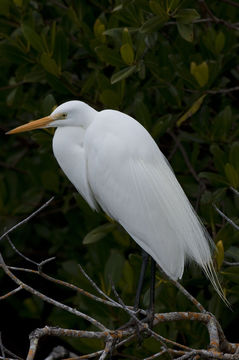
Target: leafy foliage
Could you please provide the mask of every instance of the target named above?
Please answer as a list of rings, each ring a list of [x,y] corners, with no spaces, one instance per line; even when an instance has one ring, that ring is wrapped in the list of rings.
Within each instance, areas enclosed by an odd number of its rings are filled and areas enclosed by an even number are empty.
[[[80,273],[77,263],[81,263],[104,291],[110,292],[109,273],[126,303],[133,303],[140,264],[140,251],[126,233],[102,214],[93,213],[60,170],[51,152],[52,130],[40,130],[30,134],[8,137],[4,137],[5,131],[32,119],[48,115],[56,105],[71,99],[81,99],[97,109],[113,108],[130,114],[143,124],[153,136],[171,163],[181,184],[211,234],[218,248],[216,259],[222,285],[234,309],[234,314],[224,307],[203,275],[193,265],[186,270],[183,283],[207,308],[218,316],[232,340],[236,341],[230,329],[238,316],[239,286],[238,268],[223,266],[224,255],[229,260],[239,261],[238,233],[217,214],[213,206],[214,203],[238,224],[239,198],[229,188],[239,188],[238,100],[235,92],[225,90],[236,86],[238,81],[237,32],[221,22],[200,21],[209,17],[204,8],[193,1],[167,0],[70,1],[0,0],[0,78],[2,86],[0,92],[1,130],[2,135],[0,161],[0,207],[1,231],[15,223],[53,194],[55,198],[53,205],[29,224],[16,231],[11,239],[27,255],[38,260],[57,255],[57,264],[48,268],[53,273],[88,290],[89,285]],[[21,334],[12,334],[8,328],[8,338],[17,337],[18,351],[26,351],[22,347],[30,329],[47,323],[59,326],[89,328],[88,324],[61,313],[24,294],[13,298],[10,305],[16,328],[21,330]],[[183,296],[157,274],[156,311],[180,311],[193,309]],[[64,300],[73,302],[108,325],[119,326],[121,319],[118,310],[108,309],[67,291],[56,290]],[[179,323],[160,327],[160,334],[175,339],[183,336],[188,346],[201,346],[206,340],[205,333],[195,325]],[[232,24],[238,22],[238,9],[226,3],[212,0],[209,5],[214,14]],[[149,354],[158,344],[147,338],[138,350],[127,348],[124,353],[136,356]],[[83,340],[68,340],[76,351],[84,352],[97,350],[98,342]],[[16,264],[20,261],[5,243],[4,248],[10,263]],[[148,274],[144,291],[143,306],[148,304]],[[183,146],[184,154],[175,143],[172,132]],[[29,318],[25,334],[23,327]],[[185,163],[185,155],[191,165]]]

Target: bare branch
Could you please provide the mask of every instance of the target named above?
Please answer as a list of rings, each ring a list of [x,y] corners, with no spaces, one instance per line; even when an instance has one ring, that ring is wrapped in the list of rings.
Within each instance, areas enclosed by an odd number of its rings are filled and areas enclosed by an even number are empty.
[[[238,196],[239,196],[239,192],[233,187],[231,185],[230,189]]]
[[[111,298],[101,290],[98,286],[88,275],[81,266],[79,263],[78,265],[82,273],[87,279],[93,287],[94,288],[95,288],[98,293],[106,298],[111,304],[111,306],[120,307],[118,308],[123,308],[123,306],[122,305]],[[144,310],[140,309],[138,311],[144,315],[146,315],[146,312]],[[128,309],[133,310],[133,307],[128,307]]]
[[[2,341],[2,336],[0,331],[0,347],[1,353],[3,360],[7,359],[5,357],[5,353]]]
[[[191,163],[186,152],[179,139],[175,136],[173,132],[169,130],[168,132],[173,139],[177,146],[180,150],[182,154],[186,164],[189,170],[193,176],[196,181],[201,185],[204,191],[206,187],[205,185],[202,181],[198,176]]]
[[[234,2],[236,1],[228,0],[220,0],[225,3],[226,3],[235,7],[238,7],[239,9],[239,3]]]
[[[42,210],[47,207],[54,198],[54,196],[51,198],[38,209],[26,218],[15,225],[9,229],[0,237],[0,241],[2,241],[6,235],[7,235],[22,225],[26,223],[32,218],[36,215]]]
[[[193,303],[201,313],[207,313],[206,309],[200,304],[198,300],[197,300],[181,285],[178,281],[174,280],[167,275],[158,264],[157,266],[162,274],[179,289],[189,300],[189,301]]]
[[[5,273],[16,283],[24,289],[29,292],[36,296],[40,297],[42,300],[47,302],[59,308],[69,312],[84,319],[88,321],[98,328],[102,330],[107,330],[105,326],[98,321],[87,315],[71,307],[57,301],[47,296],[31,287],[23,282],[19,279],[13,274],[5,263],[1,254],[0,252],[0,263]]]
[[[219,214],[229,223],[237,230],[239,230],[239,227],[236,223],[235,225],[235,222],[228,217],[220,210],[218,208],[214,203],[213,206],[218,213]]]
[[[216,23],[217,24],[222,24],[226,26],[228,28],[232,30],[239,30],[239,28],[237,24],[236,25],[228,22],[226,20],[216,17],[210,9],[207,4],[205,0],[198,0],[198,1],[204,9],[209,16],[212,22]]]
[[[20,286],[18,287],[4,295],[0,296],[0,300],[6,299],[6,298],[11,296],[12,295],[16,293],[22,289],[22,286]]]
[[[239,91],[239,86],[237,86],[235,87],[222,89],[214,90],[207,90],[206,93],[211,94],[225,94],[236,91]]]
[[[66,357],[66,356],[71,357],[76,357],[77,355],[69,351],[62,346],[58,346],[54,347],[50,354],[43,360],[49,360],[62,359]]]
[[[105,349],[104,350],[99,359],[100,360],[104,360],[110,352],[112,349],[113,343],[113,339],[109,339],[106,343]]]
[[[239,262],[233,262],[225,261],[224,259],[223,263],[228,266],[239,266]]]
[[[163,350],[149,357],[142,359],[145,360],[152,360],[157,358],[163,355],[166,351],[167,350]]]

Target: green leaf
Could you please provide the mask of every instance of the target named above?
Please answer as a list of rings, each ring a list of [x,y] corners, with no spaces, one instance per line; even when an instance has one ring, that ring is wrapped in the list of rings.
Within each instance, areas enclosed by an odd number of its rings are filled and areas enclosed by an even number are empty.
[[[107,223],[96,228],[87,234],[84,238],[82,243],[85,245],[88,245],[97,242],[102,239],[108,234],[114,230],[116,226],[116,225],[111,223]]]
[[[131,36],[128,28],[126,26],[123,30],[122,35],[122,43],[125,44],[129,44],[133,49],[133,45]]]
[[[199,173],[199,175],[200,178],[205,178],[209,180],[213,185],[228,185],[228,183],[224,177],[220,175],[210,172],[203,172]]]
[[[44,45],[40,36],[36,33],[34,29],[33,29],[27,25],[23,24],[21,27],[23,34],[26,39],[34,49],[41,53],[42,52],[44,51]]]
[[[206,94],[203,95],[195,101],[188,111],[179,118],[177,122],[177,126],[179,127],[184,122],[198,111],[202,104],[204,99],[206,96]]]
[[[14,0],[15,5],[19,7],[22,7],[23,4],[23,0]]]
[[[124,62],[128,65],[132,65],[132,64],[134,61],[134,53],[133,49],[129,43],[126,43],[122,45],[120,49],[121,56]]]
[[[166,18],[159,16],[154,16],[148,20],[141,26],[140,31],[142,33],[150,33],[157,30],[161,27],[163,26],[163,25],[167,20]]]
[[[223,32],[221,31],[216,35],[215,42],[215,53],[217,54],[221,53],[222,49],[223,50],[225,43],[225,36]]]
[[[42,70],[42,67],[38,65],[34,66],[31,71],[25,74],[24,78],[24,82],[34,83],[39,82],[43,80],[45,80],[45,72],[43,68]]]
[[[56,172],[48,170],[47,171],[43,171],[41,174],[41,178],[42,182],[44,188],[48,190],[53,191],[56,193],[58,192],[59,188],[59,178]]]
[[[225,164],[226,162],[226,158],[225,154],[220,148],[217,144],[212,144],[210,147],[210,151],[213,155],[214,161],[214,163],[218,171],[220,171],[222,174],[224,171]]]
[[[235,169],[238,174],[239,172],[239,142],[234,142],[231,146],[229,156],[229,160],[232,165]]]
[[[177,23],[184,24],[190,24],[195,20],[199,19],[200,17],[199,13],[194,9],[180,9],[175,16],[176,20],[177,18]]]
[[[178,23],[177,21],[177,26],[179,33],[183,39],[189,42],[192,42],[193,40],[193,26],[192,24],[188,24]]]
[[[219,240],[216,245],[217,250],[216,255],[216,259],[218,271],[219,271],[223,263],[224,259],[224,248],[222,240]]]
[[[225,141],[227,139],[229,131],[230,131],[232,123],[232,111],[230,106],[228,104],[215,118],[213,124],[212,134],[212,138],[217,140],[218,139]]]
[[[108,260],[105,265],[104,272],[105,283],[109,285],[111,285],[111,280],[115,286],[116,285],[117,285],[121,279],[122,274],[124,265],[125,259],[122,255],[118,250],[112,249],[114,250],[111,250],[110,256]]]
[[[134,289],[134,270],[130,264],[129,261],[125,261],[123,271],[123,289],[128,293],[132,293]]]
[[[7,16],[9,16],[9,11],[11,3],[11,1],[7,0],[1,0],[0,3],[0,15]]]
[[[200,86],[202,87],[208,83],[209,73],[209,71],[207,63],[205,61],[198,65],[194,62],[191,62],[190,69],[191,74],[192,74],[197,81]]]
[[[96,20],[94,24],[94,28],[93,26],[95,37],[98,38],[103,44],[106,40],[106,38],[104,34],[105,29],[105,25],[103,24],[99,18],[97,19]]]
[[[61,28],[56,34],[55,39],[54,52],[53,56],[57,64],[60,68],[61,69],[66,63],[68,56],[68,43],[67,38],[63,30]]]
[[[56,102],[54,96],[52,94],[48,94],[44,99],[42,105],[43,114],[48,115],[51,113],[56,105]]]
[[[110,89],[105,89],[100,95],[100,101],[108,108],[116,109],[119,107],[121,100],[119,95],[114,91]]]
[[[227,163],[224,168],[226,176],[229,181],[230,185],[231,185],[235,188],[237,188],[239,185],[239,174],[235,169],[230,163]]]
[[[108,64],[118,67],[118,66],[122,66],[123,63],[119,56],[118,52],[115,50],[110,49],[103,45],[96,47],[95,50],[98,56],[101,60],[102,61]]]
[[[45,70],[51,74],[56,75],[54,76],[59,76],[59,69],[54,59],[52,59],[48,53],[42,53],[41,58],[40,56],[40,61],[42,65],[45,69]]]
[[[7,43],[4,43],[0,44],[0,55],[1,59],[3,59],[8,62],[10,61],[13,64],[25,64],[29,62],[29,59],[24,52],[20,51],[18,47],[14,45]]]
[[[165,17],[167,20],[168,16],[167,13],[163,7],[162,7],[160,3],[154,0],[150,0],[149,3],[150,8],[154,14],[159,16],[161,17]]]
[[[135,72],[136,66],[134,65],[127,67],[112,75],[111,80],[111,84],[114,84],[128,77],[133,73]]]

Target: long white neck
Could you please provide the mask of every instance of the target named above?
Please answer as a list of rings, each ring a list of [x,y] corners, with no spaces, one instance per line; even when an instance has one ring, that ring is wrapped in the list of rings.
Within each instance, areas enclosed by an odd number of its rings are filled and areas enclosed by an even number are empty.
[[[97,210],[97,205],[91,190],[89,186],[87,174],[87,166],[85,153],[84,146],[84,139],[86,130],[81,127],[58,127],[55,132],[53,139],[53,151],[54,155],[58,162],[58,163],[65,174],[71,182],[87,202],[93,210]]]

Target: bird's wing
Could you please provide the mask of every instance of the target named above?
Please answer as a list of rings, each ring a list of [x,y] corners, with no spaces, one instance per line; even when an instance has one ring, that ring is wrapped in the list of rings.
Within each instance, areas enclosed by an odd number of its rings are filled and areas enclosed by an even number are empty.
[[[185,257],[192,258],[201,265],[210,261],[210,250],[203,230],[174,174],[156,144],[144,128],[135,121],[133,125],[121,120],[121,115],[113,127],[102,115],[98,122],[93,125],[88,134],[86,143],[88,171],[88,180],[94,196],[104,211],[121,224],[137,243],[154,258],[167,274],[176,279],[182,276],[184,267]]]

